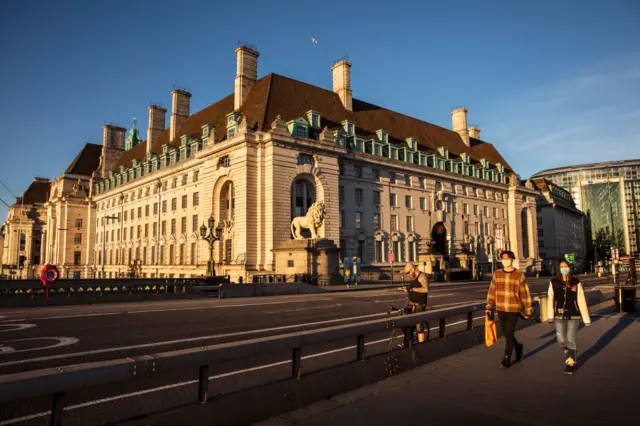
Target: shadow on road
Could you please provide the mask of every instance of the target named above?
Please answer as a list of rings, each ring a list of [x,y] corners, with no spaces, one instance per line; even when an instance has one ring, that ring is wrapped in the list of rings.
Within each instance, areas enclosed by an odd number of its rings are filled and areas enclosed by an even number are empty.
[[[627,327],[634,323],[634,321],[628,318],[620,318],[617,323],[600,337],[597,342],[588,349],[582,356],[578,355],[578,359],[579,361],[576,366],[576,371],[580,369],[591,358],[596,355],[605,347],[610,343]]]

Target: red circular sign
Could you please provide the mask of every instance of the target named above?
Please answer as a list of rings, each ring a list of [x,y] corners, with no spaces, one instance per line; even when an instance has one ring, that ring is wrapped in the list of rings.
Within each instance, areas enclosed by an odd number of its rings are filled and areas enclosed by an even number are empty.
[[[59,272],[55,265],[48,264],[43,267],[40,273],[40,279],[44,286],[49,285],[55,284],[59,277]]]

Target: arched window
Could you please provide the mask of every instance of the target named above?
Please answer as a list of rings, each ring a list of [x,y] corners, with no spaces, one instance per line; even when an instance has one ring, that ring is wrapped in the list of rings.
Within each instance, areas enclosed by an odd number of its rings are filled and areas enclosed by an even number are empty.
[[[229,181],[223,185],[220,194],[220,204],[219,221],[226,220],[230,221],[234,219],[235,205],[234,191],[233,182]]]
[[[294,181],[292,192],[292,217],[305,216],[308,210],[316,200],[316,196],[315,185],[309,180],[305,178],[299,178]]]
[[[523,209],[521,213],[522,240],[523,250],[523,258],[529,258],[529,242],[528,227],[529,229],[527,210]]]

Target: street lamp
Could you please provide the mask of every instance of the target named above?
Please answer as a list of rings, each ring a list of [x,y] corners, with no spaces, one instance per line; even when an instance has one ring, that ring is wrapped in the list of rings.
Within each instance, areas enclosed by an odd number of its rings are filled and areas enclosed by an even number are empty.
[[[215,271],[213,259],[213,246],[216,241],[220,240],[222,231],[221,227],[218,225],[214,232],[215,221],[212,215],[208,220],[208,228],[204,223],[200,228],[200,234],[203,239],[208,242],[209,246],[209,258],[207,272],[207,276],[211,277],[215,276]]]

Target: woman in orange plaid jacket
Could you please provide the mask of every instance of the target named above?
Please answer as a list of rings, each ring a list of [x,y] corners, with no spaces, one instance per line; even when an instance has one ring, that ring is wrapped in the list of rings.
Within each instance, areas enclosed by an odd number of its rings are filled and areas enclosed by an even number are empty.
[[[503,269],[496,271],[493,275],[487,297],[486,312],[491,315],[493,310],[497,311],[502,331],[506,341],[504,356],[500,364],[503,368],[510,368],[512,352],[515,348],[516,361],[521,361],[523,354],[523,345],[516,340],[515,332],[518,316],[522,313],[525,318],[530,318],[533,312],[532,300],[529,288],[525,280],[524,274],[513,266],[514,253],[510,251],[503,251],[500,255]]]

